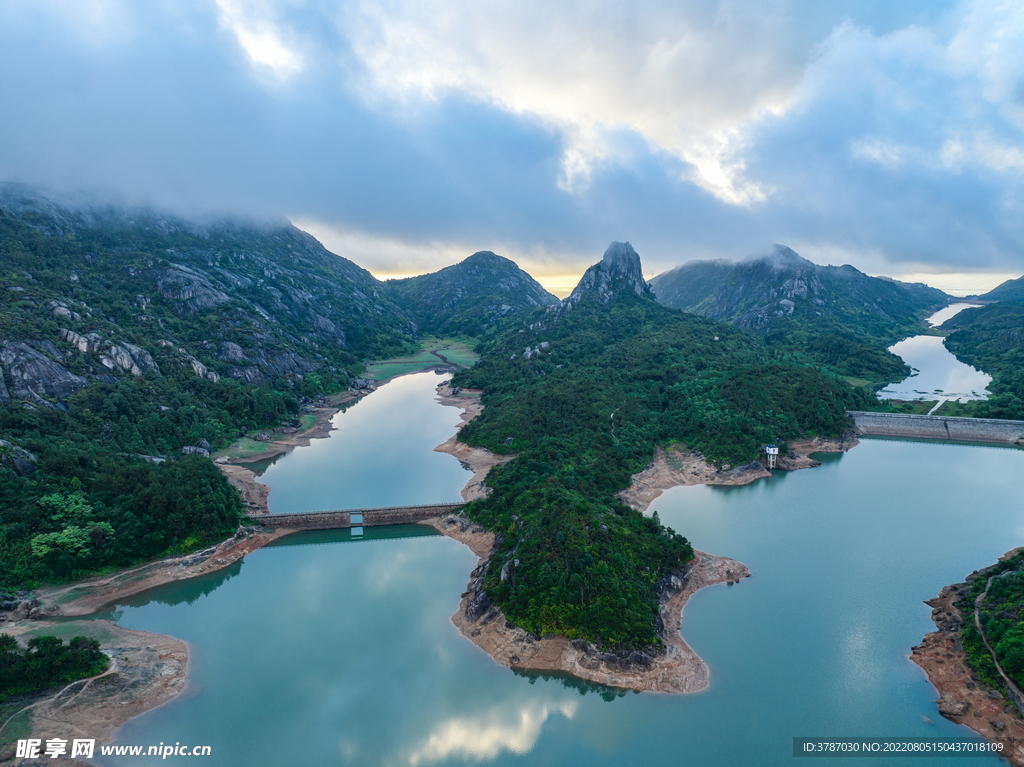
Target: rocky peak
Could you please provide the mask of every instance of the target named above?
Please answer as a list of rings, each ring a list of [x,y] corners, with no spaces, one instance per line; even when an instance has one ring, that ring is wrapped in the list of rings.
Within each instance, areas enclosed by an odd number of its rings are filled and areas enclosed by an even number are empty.
[[[780,271],[805,268],[812,270],[818,269],[816,264],[802,257],[789,247],[783,245],[775,244],[770,253],[752,257],[746,263],[761,261],[766,262],[775,270]]]
[[[589,293],[596,292],[605,303],[611,300],[616,292],[623,289],[631,290],[638,295],[650,295],[650,290],[642,275],[642,268],[639,256],[629,243],[612,242],[605,252],[601,261],[588,269],[572,293],[562,304],[569,309]]]

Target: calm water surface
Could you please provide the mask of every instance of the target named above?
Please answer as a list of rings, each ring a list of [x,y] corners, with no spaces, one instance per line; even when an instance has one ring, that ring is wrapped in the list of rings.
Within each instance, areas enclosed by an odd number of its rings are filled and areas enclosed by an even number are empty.
[[[958,400],[962,402],[987,399],[987,387],[992,377],[961,362],[943,346],[943,337],[919,335],[908,338],[890,347],[889,351],[901,357],[913,370],[912,375],[901,382],[891,384],[879,391],[878,396],[883,399],[914,400]],[[972,304],[955,303],[937,312],[928,319],[930,326],[936,327]]]
[[[252,554],[226,571],[152,590],[116,608],[121,625],[182,637],[192,651],[188,692],[123,727],[116,741],[123,744],[187,743],[212,745],[211,765],[790,765],[793,736],[961,736],[970,734],[937,715],[934,689],[907,655],[933,626],[922,600],[1024,541],[1020,481],[1024,452],[1012,449],[870,439],[845,455],[822,456],[823,466],[736,488],[676,487],[653,504],[663,520],[705,550],[738,558],[755,574],[738,585],[706,588],[692,598],[685,611],[682,633],[712,668],[710,689],[685,697],[624,693],[557,678],[522,675],[496,665],[448,622],[476,559],[466,547],[420,526],[368,529],[360,541],[345,531],[301,533]],[[338,418],[339,431],[309,448],[297,449],[267,472],[274,501],[287,509],[378,502],[381,477],[372,464],[327,488],[390,419],[402,427],[383,442],[421,444],[385,476],[387,500],[413,502],[453,497],[467,476],[455,460],[429,450],[450,435],[459,414],[432,401],[437,377],[430,373],[393,382]],[[424,465],[439,456],[451,464],[444,483],[420,485]],[[957,765],[998,764],[997,759],[954,759]],[[876,760],[843,759],[838,765],[882,764]],[[924,767],[925,759],[885,760]],[[369,432],[348,428],[357,415]]]

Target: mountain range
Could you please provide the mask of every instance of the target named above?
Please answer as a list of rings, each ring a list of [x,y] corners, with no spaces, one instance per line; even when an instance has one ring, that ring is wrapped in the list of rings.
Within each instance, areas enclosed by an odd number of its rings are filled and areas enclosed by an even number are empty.
[[[463,334],[478,338],[482,362],[466,373],[465,384],[489,389],[484,418],[463,433],[494,450],[547,447],[530,460],[515,461],[508,477],[542,475],[565,459],[565,493],[585,492],[587,505],[606,497],[665,440],[686,438],[716,461],[748,461],[760,442],[840,428],[848,405],[865,406],[867,395],[834,375],[860,375],[851,358],[879,380],[888,352],[874,340],[785,335],[785,344],[756,334],[794,317],[873,318],[891,335],[943,294],[869,278],[850,268],[817,267],[788,251],[726,270],[712,263],[695,287],[677,279],[676,295],[707,302],[701,318],[657,304],[630,243],[612,243],[567,299],[558,301],[511,261],[485,250],[436,273],[385,283],[286,222],[191,221],[154,211],[61,203],[23,187],[0,186],[0,581],[13,584],[75,577],[104,567],[120,567],[170,551],[192,551],[230,533],[243,512],[238,495],[206,456],[246,433],[295,422],[309,400],[357,385],[364,361],[414,352],[426,334]],[[83,510],[70,537],[63,517],[42,511],[56,504]],[[617,463],[604,480],[597,476],[588,455]],[[503,484],[495,495],[514,505],[519,480]],[[57,548],[32,545],[50,539],[63,541]],[[840,285],[858,286],[844,299]]]
[[[776,245],[771,253],[735,263],[720,260],[693,261],[653,277],[650,284],[659,302],[671,307],[732,323],[744,330],[765,332],[774,328],[798,326],[820,330],[851,329],[878,338],[896,340],[917,331],[924,316],[949,302],[950,297],[941,291],[918,283],[906,283],[882,277],[871,277],[850,266],[820,266],[800,256],[788,247]]]
[[[60,204],[19,186],[0,187],[0,360],[8,385],[0,375],[0,402],[14,398],[35,407],[55,407],[92,381],[183,371],[214,381],[227,377],[248,385],[295,384],[311,374],[347,385],[365,359],[402,355],[416,348],[420,337],[434,333],[478,335],[508,314],[558,301],[511,261],[486,250],[433,274],[383,283],[352,262],[325,249],[317,240],[286,222],[213,222],[201,224],[144,210],[77,208]]]

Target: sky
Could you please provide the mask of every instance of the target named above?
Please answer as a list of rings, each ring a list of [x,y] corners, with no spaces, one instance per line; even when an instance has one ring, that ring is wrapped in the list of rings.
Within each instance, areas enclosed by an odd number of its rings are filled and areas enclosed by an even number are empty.
[[[286,216],[332,249],[382,277],[430,272],[484,249],[508,256],[550,288],[569,288],[612,240],[630,241],[641,256],[647,277],[695,258],[745,258],[784,243],[818,264],[849,263],[868,273],[924,281],[959,295],[987,290],[1024,272],[1024,4],[1014,2],[799,0],[645,1],[329,0],[37,0],[0,3],[0,179],[191,215]]]

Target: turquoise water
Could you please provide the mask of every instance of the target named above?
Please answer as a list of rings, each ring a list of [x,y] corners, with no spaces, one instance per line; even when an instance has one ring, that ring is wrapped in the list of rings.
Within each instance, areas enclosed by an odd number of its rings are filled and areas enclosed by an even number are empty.
[[[425,373],[395,378],[367,398],[335,416],[330,438],[311,441],[309,445],[274,462],[263,472],[260,480],[272,488],[269,500],[270,511],[275,513],[328,509],[420,504],[460,501],[459,491],[470,477],[459,462],[446,454],[433,452],[433,448],[451,437],[460,421],[461,410],[434,402],[435,386],[451,377]]]
[[[961,362],[944,347],[942,337],[920,335],[905,339],[890,347],[889,351],[901,357],[913,370],[912,375],[900,382],[891,384],[879,391],[878,396],[883,399],[912,400],[957,400],[961,402],[987,399],[987,387],[992,377]],[[933,327],[941,324],[970,305],[965,303],[957,303],[943,309],[931,316],[928,321]]]
[[[476,559],[466,547],[421,526],[368,529],[360,540],[340,530],[297,534],[250,555],[227,571],[152,590],[116,608],[121,625],[182,637],[191,648],[187,693],[125,725],[115,738],[118,744],[186,743],[213,747],[209,765],[790,765],[793,736],[963,736],[970,733],[937,715],[934,689],[907,655],[933,626],[922,600],[1024,541],[1020,481],[1024,452],[1015,449],[870,439],[846,454],[821,456],[822,466],[735,488],[687,487],[667,491],[651,508],[701,549],[739,559],[751,567],[753,578],[700,591],[691,599],[684,614],[683,635],[711,667],[711,688],[696,695],[675,697],[614,691],[565,679],[522,674],[498,666],[454,629],[449,620]],[[323,495],[322,473],[374,437],[341,427],[332,438],[293,452],[265,475],[280,504],[303,503],[302,487]],[[376,407],[410,432],[459,415],[433,402],[434,375],[407,377],[387,398],[392,382],[339,418],[339,424],[362,411],[365,427],[377,432]],[[429,451],[452,432],[430,435],[390,478],[389,497],[411,502],[435,500],[439,491],[455,493],[467,475],[454,459]],[[421,488],[418,461],[438,456],[452,464],[450,486]],[[823,760],[806,764],[926,764],[928,760]],[[376,499],[374,488],[345,488],[346,497]],[[953,759],[950,764],[999,764],[994,758]],[[343,505],[327,495],[316,496],[327,505]]]

